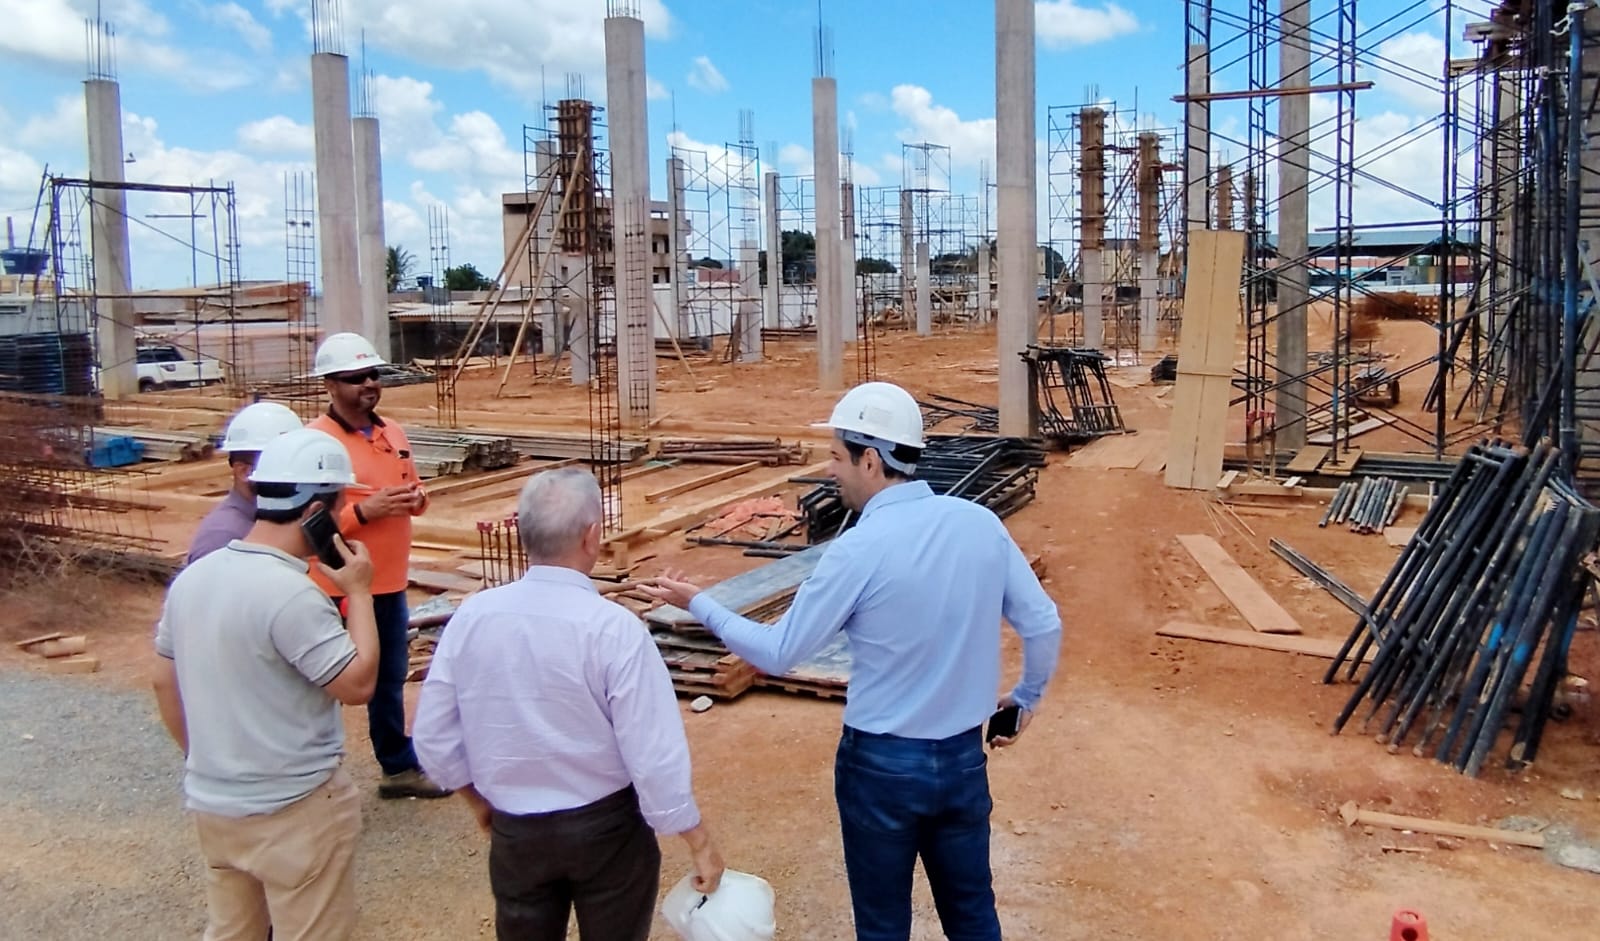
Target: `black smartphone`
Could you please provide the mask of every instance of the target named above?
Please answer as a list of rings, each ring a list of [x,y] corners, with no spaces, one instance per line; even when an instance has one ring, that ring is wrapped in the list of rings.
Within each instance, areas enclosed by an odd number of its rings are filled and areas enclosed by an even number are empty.
[[[991,742],[998,737],[1012,738],[1018,734],[1022,707],[1014,705],[998,709],[989,719],[985,735],[985,742]]]
[[[344,560],[334,541],[338,533],[337,525],[324,506],[319,506],[313,513],[301,521],[301,527],[310,546],[317,557],[330,568],[337,569],[344,565]]]

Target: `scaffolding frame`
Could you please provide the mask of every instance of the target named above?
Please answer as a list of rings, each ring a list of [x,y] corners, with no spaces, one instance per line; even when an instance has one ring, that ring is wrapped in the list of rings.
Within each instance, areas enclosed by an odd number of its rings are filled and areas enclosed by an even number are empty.
[[[780,245],[774,249],[780,252],[779,312],[776,321],[780,329],[807,329],[816,327],[816,250],[799,259],[782,253],[782,232],[793,231],[815,236],[815,185],[813,176],[789,176],[779,175],[777,179],[777,228],[780,234]],[[795,302],[793,309],[785,302],[785,288],[792,289]]]
[[[723,354],[731,362],[741,353],[739,324],[743,276],[742,244],[753,241],[757,251],[775,249],[762,245],[761,220],[761,161],[746,114],[741,114],[741,140],[712,151],[673,146],[670,153],[682,170],[682,182],[679,188],[681,231],[671,276],[678,285],[677,336],[706,343],[719,332],[715,312],[720,307],[728,307],[729,340]],[[702,279],[697,271],[709,259],[730,274]]]

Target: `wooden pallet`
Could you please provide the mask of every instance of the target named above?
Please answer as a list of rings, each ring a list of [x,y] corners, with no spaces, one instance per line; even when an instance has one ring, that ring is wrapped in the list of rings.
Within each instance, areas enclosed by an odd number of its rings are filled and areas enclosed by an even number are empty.
[[[832,684],[782,677],[774,677],[766,675],[760,675],[755,682],[756,689],[768,689],[796,694],[809,694],[825,700],[846,700],[846,688]]]
[[[755,681],[758,674],[754,667],[732,653],[717,654],[711,652],[659,649],[676,690],[683,694],[702,695],[731,700],[748,691]]]

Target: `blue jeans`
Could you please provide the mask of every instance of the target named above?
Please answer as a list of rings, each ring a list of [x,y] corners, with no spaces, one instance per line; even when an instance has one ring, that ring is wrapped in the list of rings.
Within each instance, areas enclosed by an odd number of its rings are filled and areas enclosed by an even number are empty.
[[[944,933],[950,941],[998,941],[1001,937],[992,885],[989,817],[993,806],[988,787],[981,727],[938,741],[865,733],[845,726],[836,757],[835,780],[845,859],[858,941],[908,941],[912,922],[911,891],[915,860],[922,859]]]
[[[409,669],[408,627],[409,615],[406,592],[374,594],[373,600],[380,649],[378,671],[374,693],[368,704],[369,734],[376,758],[385,776],[419,768],[419,763],[405,729],[404,687]]]

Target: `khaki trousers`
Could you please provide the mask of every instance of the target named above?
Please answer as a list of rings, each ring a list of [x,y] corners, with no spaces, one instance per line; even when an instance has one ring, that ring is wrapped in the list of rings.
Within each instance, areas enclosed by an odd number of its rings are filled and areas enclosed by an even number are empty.
[[[201,852],[205,863],[209,919],[204,941],[264,941],[271,929],[273,941],[338,941],[353,934],[357,911],[352,860],[361,828],[360,793],[341,767],[330,779],[305,797],[275,813],[242,817],[230,817],[194,812]]]

